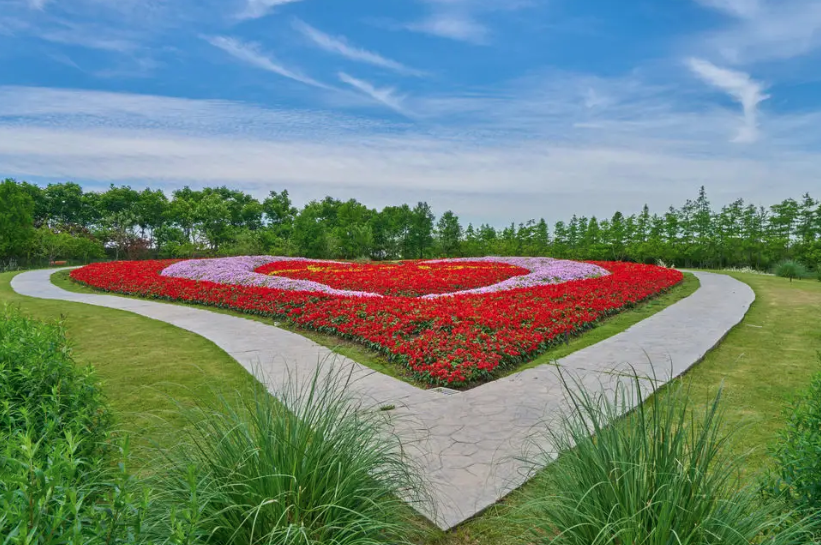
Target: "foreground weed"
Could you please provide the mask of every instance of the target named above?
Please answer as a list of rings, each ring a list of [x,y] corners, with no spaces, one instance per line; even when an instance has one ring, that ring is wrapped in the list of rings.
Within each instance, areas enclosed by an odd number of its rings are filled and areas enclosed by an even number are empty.
[[[350,401],[342,376],[337,373],[318,373],[307,385],[290,387],[274,398],[260,385],[234,396],[219,396],[219,406],[185,410],[189,424],[185,440],[165,455],[165,464],[154,481],[161,516],[171,524],[161,532],[174,535],[177,541],[217,543],[221,545],[273,544],[282,545],[370,545],[407,543],[413,534],[414,525],[402,498],[418,498],[419,481],[403,456],[399,443],[387,430],[384,412],[362,409]]]
[[[679,383],[671,385],[663,395],[653,395],[645,404],[642,380],[635,378],[630,382],[621,382],[611,393],[591,394],[576,382],[565,380],[565,387],[573,409],[558,427],[548,430],[548,441],[561,455],[552,469],[550,483],[544,494],[536,495],[521,509],[532,531],[531,542],[561,545],[704,545],[711,544],[744,545],[764,543],[771,545],[806,545],[811,542],[812,522],[807,519],[799,520],[777,503],[761,504],[755,490],[739,488],[738,476],[741,459],[728,454],[730,436],[723,428],[719,392],[704,409],[694,410],[687,393]],[[545,452],[537,463],[550,462],[550,455]]]

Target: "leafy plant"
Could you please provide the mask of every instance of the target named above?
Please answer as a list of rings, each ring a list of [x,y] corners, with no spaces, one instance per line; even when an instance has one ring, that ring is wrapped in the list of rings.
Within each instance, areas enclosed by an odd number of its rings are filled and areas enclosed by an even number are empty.
[[[791,260],[786,260],[777,264],[775,268],[775,274],[780,277],[789,278],[791,283],[793,279],[802,279],[809,275],[805,266],[799,262]]]
[[[394,437],[387,432],[384,412],[360,409],[350,401],[340,374],[329,373],[315,376],[306,386],[288,388],[275,399],[260,385],[235,397],[221,396],[220,406],[184,410],[190,424],[184,442],[165,455],[165,465],[157,474],[153,486],[158,492],[158,535],[174,535],[181,539],[221,544],[350,545],[407,543],[415,529],[402,498],[413,498],[421,488]]]
[[[127,470],[128,450],[126,441],[117,447],[110,444],[111,419],[93,371],[77,367],[72,360],[61,325],[43,323],[23,316],[16,310],[5,308],[0,319],[0,487],[0,534],[4,545],[29,545],[141,543],[142,516],[149,499]],[[119,451],[118,464],[111,464],[114,453]]]
[[[620,382],[611,393],[589,394],[581,384],[564,382],[573,409],[557,428],[547,432],[551,448],[563,453],[551,469],[550,487],[523,505],[528,524],[533,530],[530,542],[564,545],[630,544],[634,545],[707,544],[747,545],[754,543],[807,545],[810,541],[811,520],[796,520],[777,503],[759,504],[755,491],[737,488],[740,459],[728,454],[727,447],[731,437],[723,431],[719,392],[704,410],[693,410],[684,387],[678,384],[642,403],[645,396],[640,378],[636,378],[630,383]],[[545,451],[537,462],[546,463],[553,458]]]
[[[29,431],[40,441],[45,443],[64,438],[67,432],[82,438],[77,455],[85,455],[99,447],[111,424],[111,417],[92,368],[80,368],[72,360],[62,325],[58,323],[44,323],[24,316],[14,308],[4,308],[0,317],[0,431],[10,433],[20,430]]]
[[[812,380],[805,395],[792,403],[787,412],[787,424],[780,434],[778,442],[773,451],[776,466],[774,480],[776,490],[783,495],[794,505],[803,510],[821,512],[821,373]]]

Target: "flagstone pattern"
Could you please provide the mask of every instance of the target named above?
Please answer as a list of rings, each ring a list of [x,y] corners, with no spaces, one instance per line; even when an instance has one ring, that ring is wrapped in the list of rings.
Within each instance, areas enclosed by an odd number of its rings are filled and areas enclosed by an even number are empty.
[[[301,336],[261,322],[194,307],[111,295],[68,292],[49,282],[54,269],[24,272],[12,278],[12,288],[21,295],[81,303],[128,311],[177,326],[211,340],[276,392],[285,382],[312,377],[319,367],[332,360],[335,368],[342,367],[352,375],[351,390],[363,403],[384,409],[396,432],[402,437],[413,460],[430,482],[432,502],[416,507],[442,529],[448,529],[477,514],[526,482],[537,468],[525,461],[536,450],[553,452],[543,430],[568,410],[565,387],[608,393],[634,372],[643,377],[646,395],[699,362],[743,317],[756,296],[748,285],[725,275],[694,271],[702,285],[694,294],[616,335],[552,363],[528,369],[457,394],[440,389],[425,390],[371,370]]]

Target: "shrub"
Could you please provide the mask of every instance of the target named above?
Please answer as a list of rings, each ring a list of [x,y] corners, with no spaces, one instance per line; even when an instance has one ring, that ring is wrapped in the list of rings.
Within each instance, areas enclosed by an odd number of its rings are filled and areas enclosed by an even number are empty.
[[[791,260],[786,260],[777,264],[774,271],[777,276],[790,279],[791,282],[794,279],[801,279],[808,276],[808,272],[805,266],[799,262]]]
[[[198,408],[185,410],[189,424],[186,440],[165,456],[166,465],[157,474],[153,487],[158,491],[158,535],[174,535],[221,544],[343,545],[407,543],[414,531],[403,499],[421,488],[404,458],[398,444],[386,430],[384,413],[360,410],[350,402],[339,376],[317,376],[304,388],[293,387],[279,395],[280,403],[260,385],[234,399],[222,396],[219,408]],[[175,524],[164,524],[168,512],[175,513]]]
[[[111,423],[110,414],[91,368],[78,368],[72,359],[62,326],[58,323],[43,323],[24,316],[14,309],[4,307],[0,322],[0,431],[10,433],[19,430],[31,432],[32,436],[45,443],[60,439],[68,432],[78,438],[82,437],[77,455],[85,455],[98,448]]]
[[[672,385],[662,394],[652,396],[645,404],[640,379],[635,379],[632,384],[620,383],[612,394],[589,394],[579,384],[565,385],[574,409],[548,437],[553,449],[564,452],[550,470],[549,488],[524,505],[535,542],[562,545],[630,544],[635,545],[690,544],[697,545],[718,543],[733,545],[756,543],[805,545],[810,542],[811,520],[796,520],[777,503],[759,504],[756,491],[738,488],[739,459],[728,454],[729,435],[723,432],[719,393],[702,412],[692,409],[686,392],[680,384]],[[539,461],[544,464],[551,460],[550,453],[544,453]]]
[[[787,412],[787,424],[779,436],[779,440],[773,451],[776,464],[774,482],[777,492],[784,495],[792,504],[804,511],[821,511],[821,373],[812,380],[808,390],[804,396],[793,402]]]
[[[6,307],[0,320],[0,536],[4,545],[29,544],[46,545],[69,544],[138,543],[140,538],[141,515],[148,500],[126,470],[127,444],[123,445],[117,466],[110,462],[115,450],[107,445],[111,419],[92,370],[77,368],[71,358],[62,327],[32,320]]]

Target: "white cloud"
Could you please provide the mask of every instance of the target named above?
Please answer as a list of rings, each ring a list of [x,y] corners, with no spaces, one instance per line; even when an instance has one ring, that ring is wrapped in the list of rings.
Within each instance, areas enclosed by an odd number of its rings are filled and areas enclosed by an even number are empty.
[[[352,45],[343,37],[337,37],[331,36],[296,18],[293,24],[295,28],[319,47],[324,50],[352,60],[388,69],[405,75],[424,76],[424,72],[411,68],[397,61],[385,57],[379,54]]]
[[[490,40],[490,29],[478,20],[478,14],[496,11],[503,9],[517,9],[525,4],[512,0],[508,2],[499,2],[495,0],[421,0],[428,8],[429,14],[421,20],[405,25],[408,30],[425,33],[449,39],[477,44],[485,44]]]
[[[318,111],[277,110],[233,102],[53,89],[0,87],[0,174],[21,179],[73,179],[85,185],[125,182],[137,186],[152,185],[170,189],[186,184],[227,184],[262,195],[271,189],[287,188],[303,202],[329,194],[342,198],[355,197],[372,206],[427,200],[440,211],[451,207],[464,218],[502,225],[514,219],[544,216],[553,221],[566,218],[568,210],[587,215],[611,215],[616,207],[632,213],[645,201],[656,211],[693,196],[704,183],[717,205],[741,196],[764,205],[814,189],[821,164],[817,131],[806,130],[819,123],[819,115],[769,118],[767,138],[747,146],[730,145],[723,136],[734,117],[723,111],[684,110],[664,103],[664,90],[638,88],[634,83],[566,77],[552,87],[536,80],[511,82],[511,89],[531,88],[526,96],[468,97],[441,97],[439,113],[462,111],[473,123],[448,130],[402,122],[389,123]],[[592,113],[584,103],[590,87],[609,99]],[[581,120],[590,126],[573,128]]]
[[[275,8],[283,5],[303,1],[301,0],[247,0],[245,7],[237,16],[240,19],[255,19],[263,17],[270,13]]]
[[[230,37],[218,36],[205,38],[209,43],[242,61],[256,67],[308,85],[328,90],[329,86],[302,74],[300,72],[287,68],[271,59],[270,57],[261,51],[259,45],[252,43],[246,43]]]
[[[479,23],[469,15],[462,13],[443,12],[433,14],[422,21],[407,25],[407,29],[450,39],[478,44],[483,44],[488,40],[489,30],[485,25]]]
[[[754,142],[758,137],[757,123],[758,105],[769,97],[764,93],[762,84],[753,80],[748,74],[719,67],[707,61],[701,59],[691,58],[687,62],[691,70],[700,78],[707,83],[726,92],[742,105],[744,117],[744,125],[735,140],[739,142]]]
[[[765,61],[788,59],[803,56],[821,47],[821,3],[817,0],[695,0],[702,5],[719,10],[733,18],[732,22],[724,29],[699,37],[699,44],[702,49],[720,53],[727,61],[741,64]]]
[[[46,30],[40,33],[38,37],[47,41],[61,44],[70,45],[99,50],[123,53],[134,51],[138,46],[135,42],[129,39],[122,37],[123,32],[119,36],[105,31],[99,32],[89,31],[92,29],[72,25],[72,27],[67,29]]]
[[[726,12],[731,15],[742,17],[752,17],[759,13],[761,8],[761,4],[760,0],[695,0],[700,4]]]
[[[358,79],[343,72],[339,72],[338,77],[345,83],[359,90],[372,98],[376,101],[401,114],[407,116],[409,115],[404,105],[404,101],[403,97],[397,95],[394,88],[378,88],[366,81]]]
[[[427,7],[428,15],[420,20],[404,25],[405,29],[437,36],[454,40],[477,44],[486,44],[490,41],[491,33],[489,26],[482,22],[481,18],[489,19],[497,16],[497,12],[517,10],[539,4],[531,0],[418,0]]]
[[[43,10],[48,0],[28,0],[28,2],[29,6],[33,9],[39,10]]]

